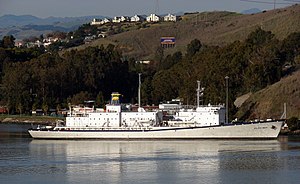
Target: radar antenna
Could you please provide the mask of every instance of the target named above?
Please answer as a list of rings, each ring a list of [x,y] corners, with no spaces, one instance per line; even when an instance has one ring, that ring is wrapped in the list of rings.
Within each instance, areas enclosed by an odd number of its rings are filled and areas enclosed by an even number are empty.
[[[203,97],[203,93],[205,88],[201,87],[201,81],[197,81],[198,88],[196,89],[197,93],[197,108],[200,107],[200,97]]]

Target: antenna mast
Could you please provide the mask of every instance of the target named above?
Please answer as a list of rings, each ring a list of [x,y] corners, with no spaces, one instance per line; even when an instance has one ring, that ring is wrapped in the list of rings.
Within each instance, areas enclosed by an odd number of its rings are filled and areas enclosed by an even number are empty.
[[[158,15],[159,13],[159,0],[156,0],[155,9],[155,14]]]

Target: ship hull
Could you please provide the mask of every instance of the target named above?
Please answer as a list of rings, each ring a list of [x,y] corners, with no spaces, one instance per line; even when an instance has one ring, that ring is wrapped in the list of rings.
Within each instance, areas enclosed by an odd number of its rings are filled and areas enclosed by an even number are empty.
[[[163,127],[141,128],[129,128],[91,129],[86,129],[84,128],[80,129],[48,130],[28,130],[29,134],[34,138],[41,139],[238,139],[242,138],[251,139],[273,139],[277,138],[283,123],[283,121],[271,121],[273,122],[254,123],[250,123],[235,125],[205,127]]]

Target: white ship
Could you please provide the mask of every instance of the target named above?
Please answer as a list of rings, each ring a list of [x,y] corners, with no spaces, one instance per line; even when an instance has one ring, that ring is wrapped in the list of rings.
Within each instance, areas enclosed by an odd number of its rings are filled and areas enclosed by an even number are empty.
[[[120,93],[113,93],[110,104],[106,105],[106,111],[92,108],[70,109],[64,125],[58,125],[54,127],[47,127],[34,129],[30,129],[29,133],[33,138],[44,139],[198,139],[202,138],[209,139],[226,139],[233,138],[237,139],[242,138],[272,139],[277,138],[283,124],[284,120],[274,120],[247,122],[232,124],[226,122],[225,108],[221,105],[217,106],[208,105],[204,106],[199,106],[199,98],[202,91],[200,87],[200,83],[198,83],[197,96],[197,107],[188,109],[175,109],[175,114],[171,116],[168,120],[164,120],[163,115],[163,110],[159,109],[152,111],[146,111],[140,105],[140,86],[139,89],[139,107],[137,112],[125,110],[119,101]]]

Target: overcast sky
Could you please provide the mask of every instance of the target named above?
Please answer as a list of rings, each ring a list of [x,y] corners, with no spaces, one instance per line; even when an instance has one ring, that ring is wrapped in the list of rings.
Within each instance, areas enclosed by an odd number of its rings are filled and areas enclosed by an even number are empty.
[[[273,9],[273,4],[268,4],[252,2],[245,2],[238,0],[0,0],[0,16],[7,14],[22,15],[32,15],[43,18],[51,16],[60,17],[72,17],[92,15],[100,15],[112,17],[123,15],[131,16],[135,14],[148,14],[158,12],[159,14],[183,12],[204,11],[223,10],[239,12],[252,8],[257,8],[261,10],[266,10]],[[257,1],[261,1],[273,3],[275,0],[255,0]],[[278,4],[276,8],[287,6],[287,4]],[[286,0],[276,0],[276,2],[282,3]]]

